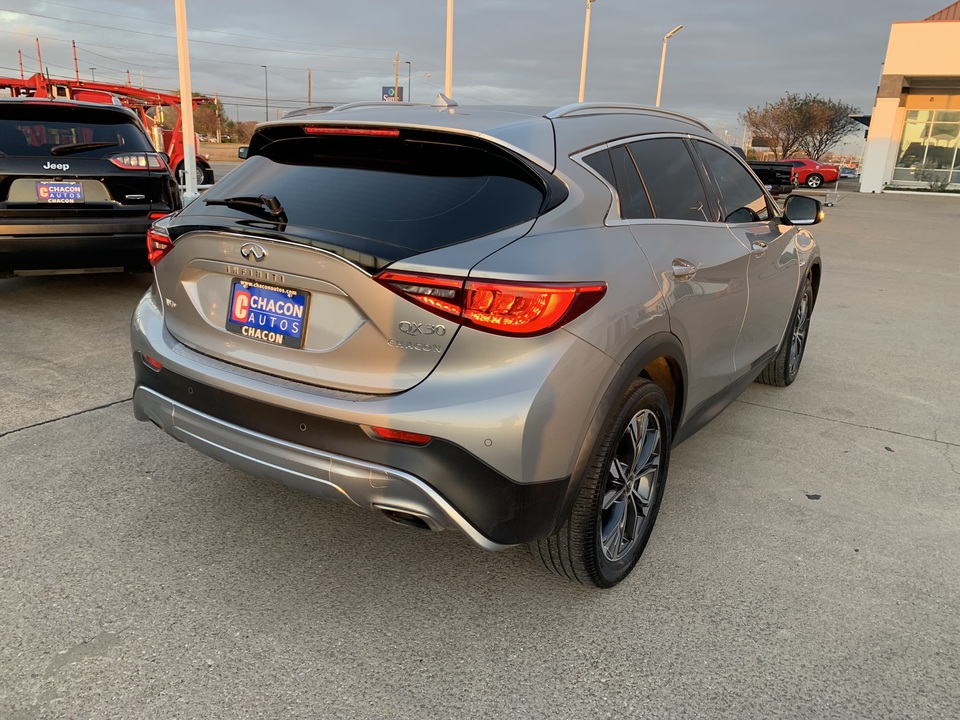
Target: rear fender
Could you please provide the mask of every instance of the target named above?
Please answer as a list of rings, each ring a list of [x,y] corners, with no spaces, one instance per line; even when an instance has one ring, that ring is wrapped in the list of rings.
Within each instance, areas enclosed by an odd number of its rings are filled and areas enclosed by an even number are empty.
[[[660,332],[646,339],[629,355],[607,388],[592,418],[576,461],[564,501],[553,531],[557,530],[567,518],[580,492],[588,468],[599,447],[604,428],[615,406],[638,377],[647,377],[663,387],[671,404],[672,414],[671,418],[672,436],[676,437],[680,419],[684,414],[685,396],[684,389],[687,370],[684,352],[680,342],[672,333]]]

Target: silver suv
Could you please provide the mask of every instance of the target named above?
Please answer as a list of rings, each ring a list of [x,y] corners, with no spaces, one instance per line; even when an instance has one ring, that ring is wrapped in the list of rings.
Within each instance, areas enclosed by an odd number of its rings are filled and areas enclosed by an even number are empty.
[[[821,273],[819,250],[805,227],[822,219],[819,202],[792,195],[781,210],[741,159],[697,120],[644,107],[580,104],[554,109],[523,107],[460,107],[440,96],[435,105],[360,103],[259,125],[252,139],[246,162],[181,212],[156,224],[147,238],[156,279],[134,314],[135,413],[209,456],[320,496],[372,509],[391,520],[427,530],[457,529],[486,550],[526,543],[547,568],[582,583],[609,588],[634,568],[652,531],[666,482],[671,448],[708,422],[754,380],[789,386],[799,370]]]

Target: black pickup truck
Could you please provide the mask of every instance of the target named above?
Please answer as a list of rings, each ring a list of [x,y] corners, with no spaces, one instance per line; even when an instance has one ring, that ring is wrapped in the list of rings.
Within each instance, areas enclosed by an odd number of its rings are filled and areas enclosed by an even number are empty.
[[[750,167],[765,186],[774,196],[791,193],[795,189],[796,185],[793,180],[793,166],[787,163],[748,161],[741,147],[732,148],[745,159]]]

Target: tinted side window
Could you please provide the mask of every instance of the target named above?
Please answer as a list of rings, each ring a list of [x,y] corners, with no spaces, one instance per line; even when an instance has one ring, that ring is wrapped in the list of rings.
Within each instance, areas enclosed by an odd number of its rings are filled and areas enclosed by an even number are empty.
[[[622,217],[629,219],[653,218],[653,214],[647,194],[635,164],[625,146],[618,146],[610,150],[611,158],[615,175],[617,179],[617,187],[621,200],[621,209]]]
[[[613,172],[613,168],[608,151],[605,149],[583,158],[584,162],[602,176],[611,186],[616,187],[616,179]]]
[[[660,138],[630,143],[629,148],[651,199],[656,216],[660,218],[701,221],[710,220],[708,206],[700,176],[682,139],[676,138]]]
[[[585,162],[598,172],[612,185],[616,188],[620,202],[620,217],[624,219],[652,218],[653,216],[645,189],[633,161],[625,147],[619,146],[607,151],[603,151],[584,158]]]
[[[749,172],[732,156],[721,148],[712,144],[697,142],[696,146],[708,169],[717,187],[720,198],[723,220],[728,223],[756,222],[769,220],[770,216],[765,193]]]

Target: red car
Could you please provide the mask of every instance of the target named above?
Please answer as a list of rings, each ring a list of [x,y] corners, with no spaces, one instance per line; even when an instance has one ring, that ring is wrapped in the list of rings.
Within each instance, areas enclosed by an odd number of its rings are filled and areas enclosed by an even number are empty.
[[[811,188],[817,188],[824,183],[835,182],[839,177],[839,166],[822,163],[806,158],[786,159],[780,161],[794,166],[794,173],[793,178],[798,185],[805,185]]]

